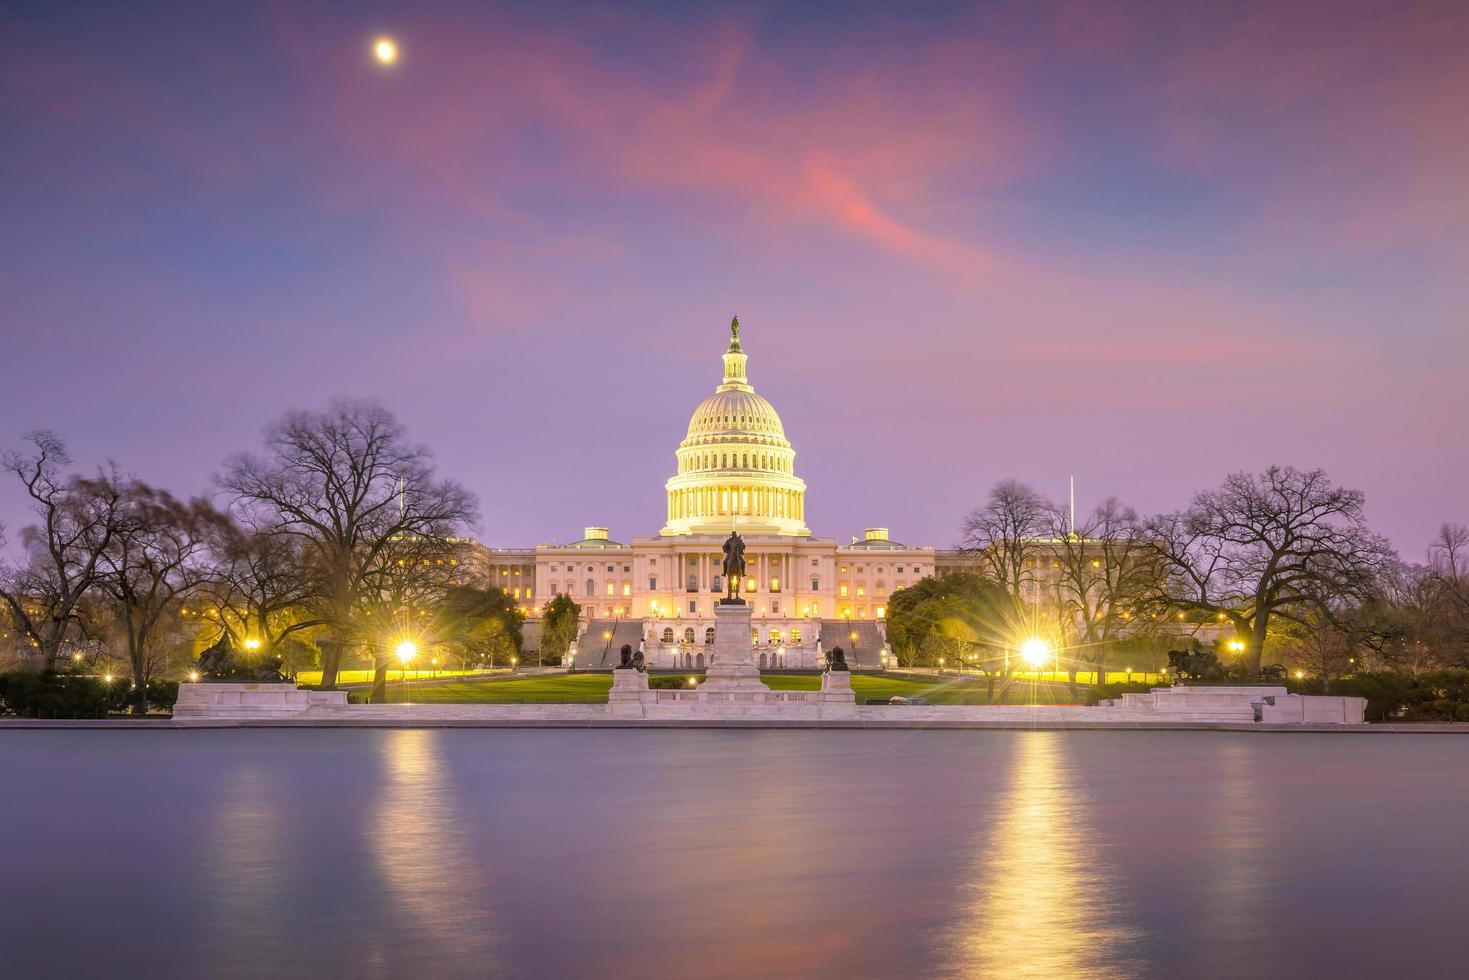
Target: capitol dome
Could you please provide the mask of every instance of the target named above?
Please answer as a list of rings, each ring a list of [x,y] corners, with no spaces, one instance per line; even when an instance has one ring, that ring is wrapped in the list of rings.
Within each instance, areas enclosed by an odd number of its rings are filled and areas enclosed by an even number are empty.
[[[722,383],[693,412],[686,436],[677,450],[678,472],[666,484],[669,512],[662,534],[727,534],[732,528],[745,532],[809,536],[804,520],[804,482],[794,475],[794,451],[785,437],[780,417],[769,401],[757,394],[746,376],[747,357],[740,343],[738,317],[731,324],[731,340],[723,356],[724,372]]]

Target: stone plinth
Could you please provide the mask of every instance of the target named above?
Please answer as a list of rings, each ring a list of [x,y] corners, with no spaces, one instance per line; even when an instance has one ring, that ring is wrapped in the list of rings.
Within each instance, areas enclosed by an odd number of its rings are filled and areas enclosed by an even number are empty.
[[[822,717],[856,717],[855,693],[852,688],[850,671],[829,670],[822,675],[819,699]]]
[[[321,691],[299,690],[291,683],[181,683],[172,715],[177,719],[198,718],[218,718],[235,719],[285,717],[302,714],[312,708],[346,708],[348,695],[343,691]]]
[[[706,678],[700,686],[700,693],[768,692],[769,688],[760,679],[751,637],[752,608],[748,604],[721,602],[715,605],[715,634],[711,664],[706,671]]]
[[[1361,724],[1364,720],[1366,699],[1358,697],[1285,695],[1268,698],[1261,708],[1261,722],[1279,724]]]
[[[631,669],[614,669],[612,673],[613,681],[608,698],[609,714],[622,717],[644,717],[644,702],[648,699],[650,692],[648,677],[646,673]]]

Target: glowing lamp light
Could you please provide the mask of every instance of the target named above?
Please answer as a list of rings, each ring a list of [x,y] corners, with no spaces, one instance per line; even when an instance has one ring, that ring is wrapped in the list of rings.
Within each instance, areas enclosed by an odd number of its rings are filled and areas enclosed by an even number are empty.
[[[190,682],[196,682],[199,680],[199,676],[198,672],[191,671],[189,675]]]
[[[380,37],[373,44],[373,54],[378,63],[386,66],[394,64],[398,60],[399,52],[397,43],[389,37]]]
[[[261,644],[259,640],[255,638],[247,638],[244,642],[243,646],[246,651],[252,652],[256,651],[260,648]]]
[[[112,683],[114,679],[113,675],[109,674],[105,674],[103,678],[104,682],[108,684]]]
[[[401,663],[406,664],[410,662],[416,655],[417,651],[417,646],[411,641],[405,640],[396,645],[395,652],[397,657]]]
[[[1031,667],[1039,667],[1044,664],[1050,654],[1050,648],[1046,641],[1036,638],[1032,638],[1023,642],[1020,649],[1021,656]]]
[[[697,685],[697,681],[696,678],[690,677],[688,680],[688,686],[693,687]]]

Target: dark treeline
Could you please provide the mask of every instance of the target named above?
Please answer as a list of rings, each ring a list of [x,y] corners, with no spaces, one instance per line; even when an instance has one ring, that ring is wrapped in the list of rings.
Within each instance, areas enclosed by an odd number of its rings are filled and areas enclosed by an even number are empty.
[[[889,640],[900,663],[933,665],[945,662],[992,670],[1010,663],[1025,638],[1038,637],[1055,651],[1054,666],[1069,672],[1123,670],[1125,660],[1155,669],[1170,646],[1202,651],[1237,676],[1259,677],[1261,669],[1283,664],[1328,684],[1343,674],[1373,670],[1416,674],[1469,667],[1469,528],[1445,523],[1420,562],[1406,562],[1365,523],[1362,493],[1333,485],[1324,472],[1273,466],[1260,474],[1232,474],[1216,489],[1202,491],[1181,511],[1143,517],[1113,497],[1072,520],[1069,510],[1015,480],[1002,482],[963,520],[963,547],[973,573],[926,581],[894,594],[889,607]]]
[[[376,403],[343,401],[317,412],[291,411],[267,428],[261,449],[224,459],[207,496],[183,501],[112,464],[76,473],[60,437],[36,431],[3,457],[4,470],[28,500],[35,519],[13,535],[12,559],[0,565],[0,653],[20,649],[34,662],[129,683],[140,711],[158,683],[186,678],[201,648],[219,644],[290,673],[317,666],[328,688],[348,661],[372,666],[377,699],[405,639],[449,666],[503,665],[521,652],[524,611],[501,590],[478,588],[472,540],[478,502],[464,487],[437,474],[427,449],[410,441],[392,415]],[[1003,481],[962,522],[966,572],[924,580],[891,596],[887,637],[899,663],[1010,670],[1025,640],[1044,640],[1052,668],[1075,673],[1159,666],[1163,651],[1181,645],[1245,677],[1282,663],[1324,682],[1369,670],[1417,675],[1469,662],[1469,529],[1446,523],[1420,563],[1404,561],[1365,524],[1362,493],[1333,485],[1323,472],[1273,467],[1260,474],[1233,474],[1177,512],[1143,517],[1113,497],[1078,517],[1021,482]],[[542,612],[538,652],[553,663],[574,639],[580,607],[560,596]]]
[[[437,475],[427,449],[410,442],[392,414],[372,402],[338,402],[321,412],[290,412],[267,429],[263,450],[226,459],[209,496],[183,501],[110,463],[91,473],[74,473],[63,441],[51,432],[31,432],[24,448],[4,453],[3,467],[26,493],[36,519],[16,535],[19,557],[0,566],[0,634],[47,665],[94,673],[130,684],[136,710],[146,710],[150,683],[187,676],[200,648],[223,643],[242,657],[280,666],[288,672],[319,665],[324,687],[333,687],[344,657],[367,662],[375,669],[375,695],[381,697],[394,651],[406,640],[448,658],[445,667],[505,663],[520,652],[523,613],[501,590],[475,588],[468,534],[477,516],[477,501],[464,487]]]

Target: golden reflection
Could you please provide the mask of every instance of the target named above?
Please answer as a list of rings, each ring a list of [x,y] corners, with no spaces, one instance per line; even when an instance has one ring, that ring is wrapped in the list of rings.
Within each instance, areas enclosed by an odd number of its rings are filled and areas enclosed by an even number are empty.
[[[256,762],[241,763],[230,778],[222,782],[223,791],[208,818],[207,855],[204,871],[210,881],[211,909],[219,932],[244,949],[266,942],[279,928],[279,909],[285,904],[286,876],[282,851],[290,835],[280,818],[283,803],[277,794],[268,765]]]
[[[1119,977],[1130,975],[1128,949],[1140,936],[1127,922],[1128,917],[1119,882],[1104,866],[1099,842],[1084,815],[1082,789],[1072,777],[1060,732],[1031,732],[1018,735],[1011,778],[991,833],[979,839],[980,852],[970,911],[972,926],[959,941],[955,959],[962,975],[1021,977]]]
[[[446,856],[467,834],[457,798],[446,774],[436,731],[403,730],[382,733],[384,773],[383,796],[372,821],[372,849],[394,910],[394,927],[413,934],[418,942],[450,951],[492,973],[490,956],[499,937],[485,926],[487,900],[486,867],[461,864]]]
[[[1207,907],[1210,935],[1261,935],[1269,924],[1260,920],[1259,911],[1264,908],[1271,878],[1263,865],[1261,842],[1266,835],[1260,819],[1257,774],[1252,770],[1259,763],[1243,740],[1222,742],[1213,787],[1213,801],[1206,811],[1210,819],[1201,830],[1201,851],[1211,859],[1201,867],[1198,876],[1210,895]]]

